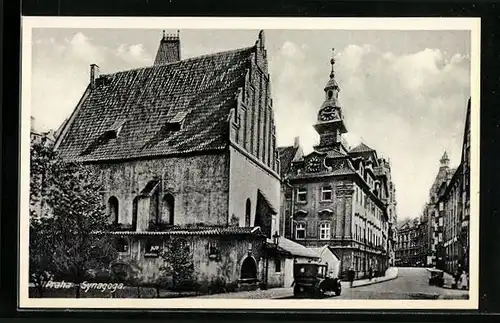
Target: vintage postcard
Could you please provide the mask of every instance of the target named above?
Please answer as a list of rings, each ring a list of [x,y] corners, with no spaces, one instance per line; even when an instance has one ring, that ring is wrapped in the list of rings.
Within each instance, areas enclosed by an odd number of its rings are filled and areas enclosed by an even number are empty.
[[[92,18],[24,17],[22,24],[22,119],[19,308],[101,308],[334,309],[473,309],[478,307],[479,165],[479,96],[480,18],[348,18]]]

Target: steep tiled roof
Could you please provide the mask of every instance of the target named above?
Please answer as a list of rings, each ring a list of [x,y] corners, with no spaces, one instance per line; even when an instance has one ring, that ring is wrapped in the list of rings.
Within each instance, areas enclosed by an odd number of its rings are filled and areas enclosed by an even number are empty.
[[[365,144],[364,143],[360,143],[360,144],[349,151],[349,153],[356,153],[369,152],[376,151]]]
[[[83,101],[61,142],[58,148],[62,158],[67,160],[92,161],[162,156],[200,151],[224,149],[228,143],[228,131],[227,120],[230,109],[235,105],[237,89],[243,85],[246,70],[253,47],[240,49],[202,56],[168,64],[142,68],[120,72],[103,76],[103,82],[98,82]],[[172,120],[179,117],[180,112],[186,113],[179,128],[172,128]],[[122,124],[118,136],[109,136],[109,129],[116,124]]]
[[[174,235],[184,236],[189,235],[189,236],[196,235],[213,235],[217,236],[224,235],[263,235],[259,227],[192,227],[174,227],[169,229],[161,231],[118,231],[106,233],[106,234],[117,235],[138,235],[151,236]]]
[[[281,173],[281,177],[282,177],[287,174],[290,169],[291,164],[294,157],[298,149],[298,147],[290,146],[286,146],[288,147],[277,147],[278,151],[280,160]]]

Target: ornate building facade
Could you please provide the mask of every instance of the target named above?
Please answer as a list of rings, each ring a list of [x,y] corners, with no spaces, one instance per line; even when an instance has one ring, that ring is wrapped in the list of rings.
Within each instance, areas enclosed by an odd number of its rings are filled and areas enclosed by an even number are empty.
[[[389,162],[377,156],[377,152],[363,143],[351,149],[343,137],[347,130],[344,120],[343,110],[338,101],[340,88],[335,78],[334,67],[335,59],[331,59],[332,68],[329,80],[324,88],[325,98],[317,114],[317,122],[314,127],[320,138],[319,143],[310,154],[304,156],[297,142],[293,147],[279,147],[282,172],[282,218],[285,223],[283,233],[288,237],[308,247],[316,247],[328,244],[340,260],[340,275],[344,277],[349,267],[354,267],[358,277],[364,276],[370,268],[380,273],[384,273],[389,264],[389,248],[393,246],[388,209],[390,209],[392,219],[396,219],[395,187],[391,180]]]

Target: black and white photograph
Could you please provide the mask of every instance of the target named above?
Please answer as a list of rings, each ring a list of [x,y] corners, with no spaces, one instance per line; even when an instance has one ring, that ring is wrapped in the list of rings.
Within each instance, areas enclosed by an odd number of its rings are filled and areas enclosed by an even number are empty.
[[[312,18],[88,18],[24,17],[22,35],[22,123],[19,306],[29,308],[309,308],[367,309],[374,308],[474,308],[478,307],[479,221],[479,19],[473,18]]]

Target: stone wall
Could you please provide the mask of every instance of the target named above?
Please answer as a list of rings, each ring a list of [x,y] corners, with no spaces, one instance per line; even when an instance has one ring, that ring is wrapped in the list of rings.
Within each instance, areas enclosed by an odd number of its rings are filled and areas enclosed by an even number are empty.
[[[112,196],[117,197],[119,204],[119,222],[125,224],[132,224],[133,205],[136,198],[151,180],[157,179],[161,182],[158,189],[159,199],[159,218],[165,211],[165,202],[164,197],[168,193],[174,197],[174,225],[181,225],[201,223],[207,225],[224,225],[228,223],[229,161],[227,154],[214,154],[210,155],[165,158],[161,159],[124,161],[117,163],[110,162],[97,165],[101,172],[105,188],[104,197],[105,202]],[[150,201],[141,200],[137,203],[138,213],[138,229],[145,230],[151,217]]]
[[[194,281],[197,282],[202,289],[218,283],[229,285],[237,286],[241,277],[241,268],[244,260],[249,257],[256,261],[257,275],[257,280],[265,276],[263,272],[265,259],[263,256],[263,237],[243,236],[233,237],[235,236],[187,236],[185,237],[174,237],[186,239],[189,243],[194,266]],[[119,254],[119,261],[128,262],[132,261],[140,267],[139,280],[143,285],[154,285],[162,273],[160,269],[164,262],[163,258],[146,252],[146,245],[148,241],[153,244],[161,246],[161,250],[166,247],[165,236],[128,236],[129,246],[129,251]]]

